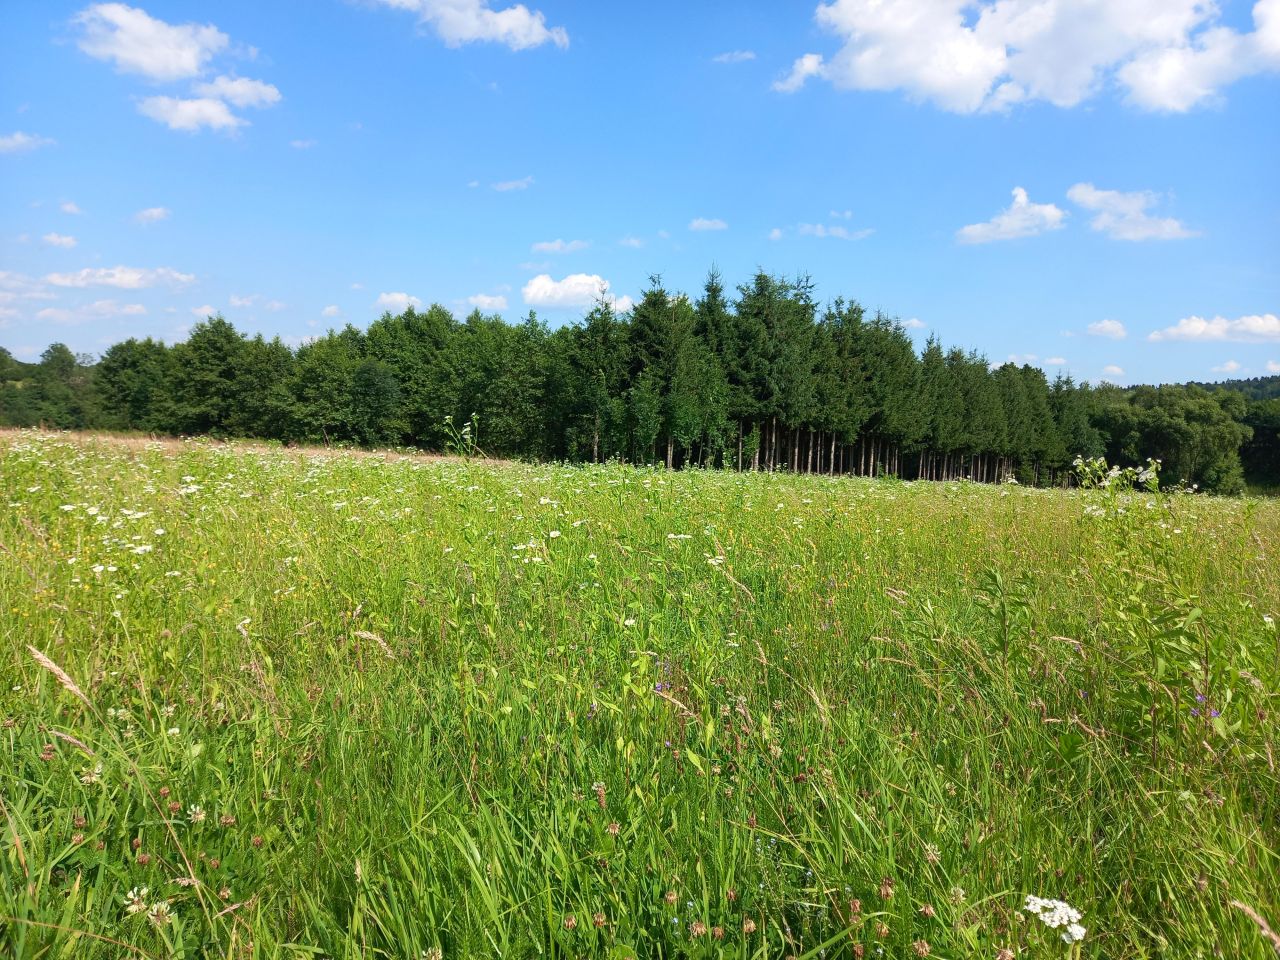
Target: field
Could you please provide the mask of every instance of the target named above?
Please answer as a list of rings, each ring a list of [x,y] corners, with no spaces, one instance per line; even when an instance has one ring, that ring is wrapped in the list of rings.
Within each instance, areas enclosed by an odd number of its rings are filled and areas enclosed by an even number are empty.
[[[973,485],[601,467],[564,467],[72,439],[25,432],[0,435],[0,719],[0,954],[9,957],[605,957],[1274,958],[1266,924],[1280,921],[1280,804],[1275,717],[1280,679],[1280,503],[1129,490],[1124,478],[1075,492]],[[1027,897],[1060,898],[1081,915],[1032,902]]]

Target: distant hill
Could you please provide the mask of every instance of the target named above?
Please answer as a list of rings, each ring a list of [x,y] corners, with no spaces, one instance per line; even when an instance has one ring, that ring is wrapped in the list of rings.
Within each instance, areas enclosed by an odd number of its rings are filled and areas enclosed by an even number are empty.
[[[1208,390],[1232,390],[1240,393],[1248,399],[1257,401],[1280,398],[1280,375],[1229,380],[1211,383],[1207,382],[1191,382]]]

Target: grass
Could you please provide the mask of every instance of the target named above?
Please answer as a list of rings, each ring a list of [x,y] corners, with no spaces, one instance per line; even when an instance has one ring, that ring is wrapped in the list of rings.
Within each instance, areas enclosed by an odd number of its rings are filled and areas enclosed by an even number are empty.
[[[93,442],[23,433],[0,437],[0,594],[3,598],[0,705],[0,955],[19,957],[935,957],[1274,958],[1264,925],[1280,920],[1280,792],[1276,772],[1280,503],[1125,491],[1123,482],[1083,491],[601,467],[534,466],[166,444]],[[1088,933],[1071,945],[1023,907],[1028,894],[1068,901]]]

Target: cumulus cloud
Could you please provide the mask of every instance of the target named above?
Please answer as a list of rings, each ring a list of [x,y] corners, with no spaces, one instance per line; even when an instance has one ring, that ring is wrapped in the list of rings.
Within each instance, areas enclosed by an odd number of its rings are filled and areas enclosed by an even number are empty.
[[[502,44],[513,50],[523,50],[551,43],[562,49],[569,47],[569,35],[563,27],[548,27],[544,13],[519,4],[495,10],[490,8],[488,0],[377,0],[384,5],[416,14],[420,23],[432,29],[448,46],[455,47],[474,42],[493,42]]]
[[[803,236],[811,236],[819,238],[832,238],[848,240],[864,239],[874,233],[874,229],[868,228],[852,231],[842,225],[831,225],[802,223],[797,226],[797,232]]]
[[[229,299],[230,305],[234,308],[245,308],[253,305],[259,297],[257,294],[243,296],[232,294]]]
[[[219,76],[212,81],[198,84],[194,88],[194,92],[201,97],[222,100],[235,106],[244,108],[269,106],[278,103],[282,98],[278,88],[271,84],[258,80],[240,77]]]
[[[136,223],[143,224],[150,224],[159,222],[168,219],[172,212],[166,207],[161,206],[157,207],[146,208],[137,212],[133,218]]]
[[[534,177],[531,175],[517,180],[502,181],[491,184],[492,189],[501,192],[507,192],[526,189],[534,184]]]
[[[1154,342],[1177,340],[1203,342],[1219,341],[1240,342],[1280,342],[1280,316],[1269,313],[1258,315],[1248,315],[1232,319],[1216,316],[1211,319],[1194,316],[1181,319],[1177,324],[1151,333],[1147,339]]]
[[[688,229],[692,231],[715,231],[724,230],[728,228],[727,224],[724,220],[716,218],[711,219],[698,217],[692,220],[689,225]]]
[[[508,306],[507,297],[500,295],[496,295],[476,294],[467,298],[467,302],[472,306],[482,310],[506,310]]]
[[[778,92],[787,93],[794,93],[801,89],[811,77],[821,76],[824,71],[824,60],[820,54],[810,53],[797,58],[794,62],[790,71],[772,84],[772,89]]]
[[[1276,374],[1280,374],[1280,362],[1272,360],[1266,362],[1266,369],[1268,373]]]
[[[1103,232],[1114,239],[1137,241],[1156,239],[1180,239],[1197,235],[1175,219],[1154,217],[1147,214],[1147,209],[1159,201],[1158,195],[1147,191],[1126,193],[1110,190],[1100,190],[1090,183],[1077,183],[1068,190],[1068,198],[1078,205],[1095,213],[1090,223],[1092,230]]]
[[[768,235],[768,239],[772,241],[778,241],[782,239],[784,235],[784,231],[780,228],[775,227],[771,229]]]
[[[544,273],[536,276],[526,283],[522,290],[523,301],[529,306],[553,308],[580,308],[592,306],[601,299],[611,304],[616,311],[623,312],[631,309],[634,304],[629,296],[616,297],[609,292],[609,283],[600,276],[582,273],[569,275],[557,282],[552,276]]]
[[[152,17],[142,10],[122,3],[98,3],[90,6],[76,16],[73,21],[83,30],[78,45],[89,57],[114,63],[117,71],[138,74],[154,81],[174,81],[198,76],[212,57],[228,47],[229,37],[210,24],[173,25]]]
[[[211,305],[204,305],[191,308],[189,312],[194,316],[202,320],[217,314],[216,308]]]
[[[1061,357],[1052,357],[1047,359],[1043,362],[1048,366],[1064,366],[1067,362],[1065,358]]]
[[[83,213],[76,203],[69,201],[65,201],[60,204],[59,209],[64,213],[71,215],[79,215]]]
[[[640,238],[632,236],[626,236],[619,240],[619,245],[630,248],[638,249],[644,246],[644,240]]]
[[[72,308],[44,308],[36,313],[36,320],[65,325],[94,321],[146,315],[147,310],[144,305],[136,303],[121,303],[113,299],[103,299]]]
[[[535,242],[531,248],[532,252],[551,253],[564,253],[575,252],[586,248],[589,244],[585,241],[579,240],[565,241],[561,239],[550,241]]]
[[[1120,377],[1124,376],[1124,370],[1120,367],[1116,365],[1108,365],[1103,368],[1102,372],[1105,376],[1112,377]]]
[[[816,21],[839,40],[841,47],[828,59],[814,52],[797,59],[790,73],[773,87],[792,93],[816,75],[843,89],[904,92],[908,97],[960,113],[1005,109],[1020,102],[1043,101],[1066,108],[1082,103],[1115,82],[1134,106],[1150,110],[1183,111],[1215,98],[1220,90],[1241,77],[1280,68],[1280,0],[1258,0],[1253,7],[1254,31],[1243,33],[1216,24],[1218,4],[1201,0],[1075,0],[1069,3],[1050,0],[831,0],[816,7]]]
[[[321,312],[322,317],[327,318],[335,318],[341,315],[341,310],[339,306],[335,305],[327,305]]]
[[[900,321],[901,326],[906,329],[924,329],[927,325],[919,319],[914,317]]]
[[[712,57],[712,62],[719,64],[734,64],[756,60],[756,52],[749,50],[735,50],[722,53]]]
[[[45,277],[46,282],[56,287],[83,288],[101,286],[123,289],[140,289],[164,285],[175,287],[187,285],[196,279],[194,275],[182,273],[168,267],[149,269],[120,266],[105,268],[87,268],[71,273],[52,273]]]
[[[386,292],[379,294],[374,305],[397,314],[402,313],[411,306],[416,309],[421,307],[422,303],[419,299],[404,292]]]
[[[13,134],[0,135],[0,154],[19,153],[33,150],[56,143],[53,139],[16,130]]]
[[[1112,319],[1104,319],[1088,325],[1087,331],[1089,335],[1114,339],[1124,339],[1127,335],[1127,331],[1122,322]]]
[[[1062,227],[1066,213],[1053,204],[1042,204],[1031,202],[1025,189],[1016,186],[1012,192],[1013,203],[989,221],[962,227],[956,234],[960,243],[977,244],[1032,236]]]
[[[1211,368],[1211,372],[1218,373],[1225,373],[1229,374],[1234,373],[1240,370],[1242,365],[1238,361],[1232,360],[1228,360],[1223,363]]]
[[[310,149],[317,145],[317,141],[310,139],[296,139],[290,141],[290,146],[295,149],[304,150]]]
[[[50,245],[68,249],[73,248],[77,245],[77,241],[74,236],[64,235],[53,232],[45,234],[42,238],[43,242]]]
[[[205,127],[216,130],[233,130],[249,123],[233,113],[224,101],[211,98],[178,98],[167,96],[155,96],[142,99],[138,105],[139,112],[150,118],[167,125],[170,129],[188,132],[196,132]]]

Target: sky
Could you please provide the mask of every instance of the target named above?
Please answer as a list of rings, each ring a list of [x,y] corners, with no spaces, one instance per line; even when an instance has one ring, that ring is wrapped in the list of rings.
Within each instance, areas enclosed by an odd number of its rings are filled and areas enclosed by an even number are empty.
[[[656,274],[667,288],[697,294],[712,266],[734,285],[761,269],[785,276],[810,275],[820,301],[842,295],[901,319],[920,346],[927,338],[1089,380],[1127,383],[1225,379],[1280,372],[1280,0],[901,0],[630,2],[467,0],[147,1],[142,4],[7,0],[0,7],[0,345],[30,361],[56,340],[93,355],[130,336],[179,341],[206,314],[220,313],[243,330],[298,342],[349,323],[362,328],[386,310],[439,302],[461,317],[475,308],[518,322],[532,309],[553,326],[577,321],[602,293],[624,310]]]

